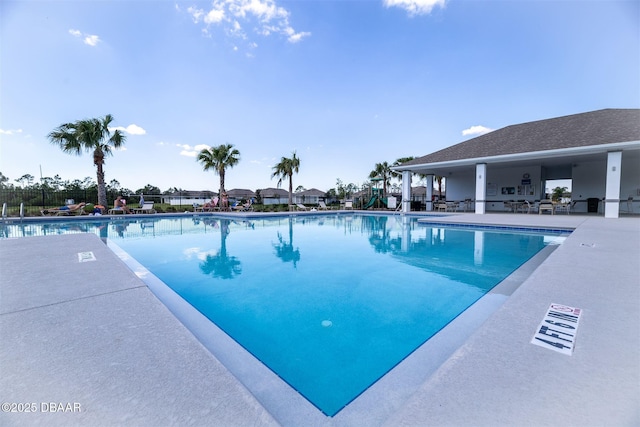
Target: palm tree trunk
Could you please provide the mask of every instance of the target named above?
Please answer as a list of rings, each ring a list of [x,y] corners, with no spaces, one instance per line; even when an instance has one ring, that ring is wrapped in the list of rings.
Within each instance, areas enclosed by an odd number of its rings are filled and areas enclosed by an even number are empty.
[[[225,173],[224,169],[220,169],[222,170],[219,170],[220,182],[219,196],[220,198],[222,197],[222,193],[226,190],[224,189],[225,185]]]
[[[97,171],[98,195],[98,204],[108,208],[106,190],[104,169],[103,171],[102,163],[96,163]]]
[[[289,201],[289,206],[293,205],[292,204],[292,174],[290,174],[289,177],[289,198],[288,203]]]

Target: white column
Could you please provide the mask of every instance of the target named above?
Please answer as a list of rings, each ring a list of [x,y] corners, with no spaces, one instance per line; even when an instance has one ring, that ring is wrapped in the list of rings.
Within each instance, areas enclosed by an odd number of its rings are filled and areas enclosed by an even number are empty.
[[[402,171],[402,213],[409,213],[411,210],[411,177],[412,173],[409,171]]]
[[[476,164],[476,181],[475,204],[475,214],[485,214],[486,194],[486,174],[487,164]]]
[[[617,151],[615,152],[609,152],[607,160],[606,187],[605,202],[605,218],[619,218],[620,196],[621,172],[621,167],[622,151]]]
[[[426,211],[432,211],[433,207],[433,202],[432,204],[433,196],[433,185],[434,175],[427,175],[426,180],[426,201],[425,199],[426,205]]]

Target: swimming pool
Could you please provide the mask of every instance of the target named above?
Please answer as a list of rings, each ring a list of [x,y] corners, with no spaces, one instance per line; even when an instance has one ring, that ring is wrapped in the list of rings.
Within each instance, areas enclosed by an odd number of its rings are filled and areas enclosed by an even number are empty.
[[[419,224],[412,217],[375,215],[363,216],[350,214],[238,219],[210,216],[174,218],[126,218],[109,221],[91,221],[30,225],[22,234],[53,234],[88,231],[114,242],[220,328],[326,415],[332,417],[544,247],[561,242],[557,234],[511,232],[486,229],[461,229]],[[4,235],[21,232],[3,230]]]

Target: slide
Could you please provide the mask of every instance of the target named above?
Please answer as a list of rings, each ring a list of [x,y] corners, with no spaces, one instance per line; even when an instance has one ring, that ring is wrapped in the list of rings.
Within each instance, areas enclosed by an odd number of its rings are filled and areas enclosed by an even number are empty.
[[[376,195],[375,195],[373,196],[372,196],[368,203],[363,207],[363,209],[367,209],[373,206],[376,201],[376,200],[380,200],[386,207],[386,199],[382,199],[380,198]]]
[[[379,196],[375,195],[373,196],[372,196],[368,203],[363,207],[363,209],[367,209],[373,206],[375,202],[378,198],[378,197]]]

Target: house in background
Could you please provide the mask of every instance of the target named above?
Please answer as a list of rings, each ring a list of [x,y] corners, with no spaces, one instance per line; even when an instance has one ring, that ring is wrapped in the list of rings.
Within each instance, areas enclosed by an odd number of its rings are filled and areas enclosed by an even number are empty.
[[[493,211],[504,211],[504,203],[513,200],[524,200],[534,203],[544,198],[547,180],[571,179],[573,208],[575,212],[594,213],[603,212],[605,217],[617,218],[621,210],[637,210],[640,199],[640,109],[605,109],[589,112],[508,126],[413,160],[392,169],[403,173],[403,212],[411,211],[411,173],[427,174],[426,197],[427,210],[432,210],[433,182],[435,176],[446,177],[447,200],[456,201],[472,200],[477,214]]]
[[[320,200],[325,198],[326,193],[318,189],[312,188],[313,189],[306,190],[299,192],[293,194],[293,204],[297,203],[309,205],[317,205]]]
[[[262,201],[263,205],[288,204],[288,199],[289,195],[288,191],[278,188],[266,188],[260,190],[260,194]]]
[[[232,189],[227,191],[228,198],[230,204],[234,203],[238,201],[245,201],[255,197],[255,193],[253,191],[246,189]]]
[[[217,193],[212,191],[205,190],[203,191],[181,191],[163,195],[161,197],[161,203],[169,204],[173,206],[191,206],[195,204],[200,205],[210,201],[213,197],[217,196]]]

